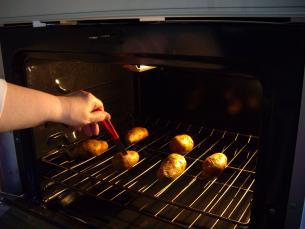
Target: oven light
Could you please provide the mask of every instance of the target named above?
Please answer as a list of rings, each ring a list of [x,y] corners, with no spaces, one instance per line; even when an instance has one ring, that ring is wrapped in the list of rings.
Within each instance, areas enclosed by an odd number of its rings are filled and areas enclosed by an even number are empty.
[[[130,71],[139,72],[143,72],[149,70],[157,68],[155,66],[141,65],[125,65],[122,67],[129,69]]]

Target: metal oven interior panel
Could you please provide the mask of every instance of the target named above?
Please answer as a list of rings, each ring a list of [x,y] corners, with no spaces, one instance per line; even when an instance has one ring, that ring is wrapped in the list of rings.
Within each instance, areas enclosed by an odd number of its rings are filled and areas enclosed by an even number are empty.
[[[88,199],[104,201],[167,223],[183,227],[218,227],[223,228],[245,226],[249,226],[251,205],[255,176],[255,169],[258,150],[258,132],[260,103],[262,95],[260,84],[252,76],[229,76],[207,72],[200,68],[158,66],[146,72],[133,72],[125,65],[77,60],[71,61],[63,61],[48,59],[27,58],[25,66],[28,86],[55,94],[67,94],[80,89],[88,90],[103,100],[106,109],[110,111],[122,135],[130,128],[136,125],[144,126],[149,129],[150,137],[146,140],[128,148],[139,152],[142,158],[132,170],[120,172],[115,171],[110,163],[113,155],[118,152],[106,134],[98,137],[108,141],[110,149],[102,155],[84,160],[72,159],[66,153],[84,141],[84,136],[63,125],[49,124],[35,128],[33,132],[39,166],[40,187],[43,203],[50,208],[61,209],[66,214],[90,225],[93,217],[98,222],[104,222],[104,218],[95,212],[102,211],[97,207],[90,207],[83,203]],[[184,174],[173,182],[160,182],[156,177],[156,172],[161,162],[169,153],[168,144],[171,138],[180,133],[188,133],[194,140],[196,145],[193,151],[186,155],[188,166]],[[206,181],[200,179],[201,163],[206,157],[217,152],[224,152],[229,159],[229,166],[221,176],[214,180]],[[88,209],[87,213],[76,209]],[[251,107],[249,101],[255,100]],[[234,127],[235,133],[229,130]],[[226,127],[226,131],[218,129]],[[46,79],[39,76],[46,75]],[[188,119],[193,121],[188,123]]]

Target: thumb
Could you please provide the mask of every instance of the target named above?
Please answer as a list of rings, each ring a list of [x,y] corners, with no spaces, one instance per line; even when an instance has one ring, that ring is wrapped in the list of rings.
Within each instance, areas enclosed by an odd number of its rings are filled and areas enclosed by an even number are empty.
[[[110,119],[111,118],[110,114],[104,111],[95,111],[91,113],[90,112],[90,116],[89,119],[91,123],[95,123],[100,122],[106,119]]]

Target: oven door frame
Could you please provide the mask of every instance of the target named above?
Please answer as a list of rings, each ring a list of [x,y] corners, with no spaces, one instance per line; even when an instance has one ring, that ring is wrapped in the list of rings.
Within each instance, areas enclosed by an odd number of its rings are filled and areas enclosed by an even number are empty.
[[[300,182],[305,180],[305,172],[304,168],[305,154],[305,143],[304,139],[305,133],[305,69],[304,71],[304,75],[302,95],[299,119],[298,132],[296,142],[296,146],[294,158],[293,167],[290,186],[289,197],[287,207],[287,212],[285,222],[285,228],[303,228],[305,225],[305,185]]]

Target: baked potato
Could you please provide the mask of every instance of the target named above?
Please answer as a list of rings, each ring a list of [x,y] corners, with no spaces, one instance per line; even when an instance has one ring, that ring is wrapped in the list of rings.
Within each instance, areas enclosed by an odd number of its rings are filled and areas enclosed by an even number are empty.
[[[187,165],[187,163],[184,157],[185,156],[179,155],[181,154],[171,153],[167,158],[163,160],[157,172],[157,175],[158,179],[163,180],[173,180],[180,176],[185,170]]]
[[[139,154],[135,151],[129,151],[125,152],[122,152],[115,154],[112,160],[112,164],[115,169],[120,170],[127,170],[131,168],[136,164],[138,163],[139,159]]]
[[[91,139],[87,140],[82,143],[82,147],[84,151],[88,152],[91,156],[97,156],[101,154],[107,150],[108,148],[108,144],[107,142],[103,140],[102,140]]]
[[[221,153],[216,153],[208,157],[203,161],[202,166],[202,170],[201,177],[205,179],[209,179],[214,178],[220,175],[227,166],[227,158],[225,154]]]
[[[93,139],[89,139],[82,142],[81,145],[78,145],[73,149],[69,151],[68,150],[68,155],[72,158],[84,157],[97,156],[101,154],[107,150],[108,148],[108,144],[106,141],[102,140]]]
[[[128,131],[125,138],[127,144],[130,145],[134,144],[148,137],[149,133],[147,129],[143,127],[135,127]]]
[[[189,135],[183,134],[182,135],[178,135],[173,138],[170,142],[169,145],[170,151],[174,153],[183,154],[183,155],[189,152],[193,149],[194,145],[194,141],[193,140]]]

